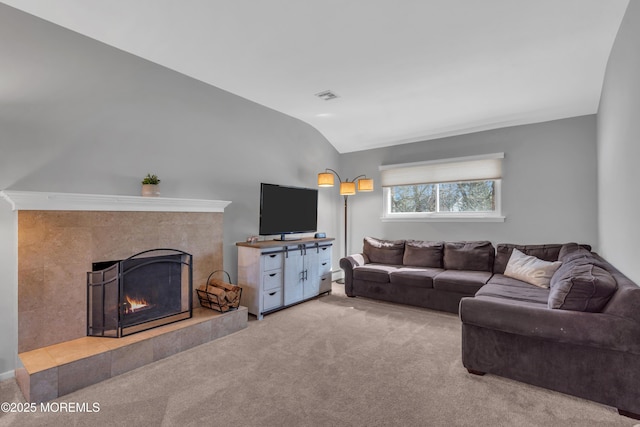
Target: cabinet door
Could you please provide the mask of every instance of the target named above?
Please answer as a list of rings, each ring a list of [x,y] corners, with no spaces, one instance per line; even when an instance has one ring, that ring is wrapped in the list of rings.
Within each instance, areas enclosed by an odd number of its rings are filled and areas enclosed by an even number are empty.
[[[319,294],[320,278],[318,272],[319,253],[316,247],[309,247],[306,251],[304,262],[304,290],[303,295],[304,299],[312,298]]]
[[[304,280],[304,261],[303,252],[299,249],[295,248],[288,251],[284,259],[284,304],[287,305],[295,303],[303,300]]]

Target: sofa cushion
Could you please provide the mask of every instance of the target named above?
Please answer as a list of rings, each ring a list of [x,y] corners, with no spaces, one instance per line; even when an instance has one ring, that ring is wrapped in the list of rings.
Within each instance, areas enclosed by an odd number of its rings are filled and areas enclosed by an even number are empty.
[[[527,255],[514,248],[509,261],[505,269],[504,275],[510,277],[514,278],[533,285],[544,288],[549,288],[551,278],[562,264],[560,261],[551,262],[542,260],[535,257]]]
[[[419,268],[403,267],[389,273],[390,281],[393,285],[406,286],[410,286],[426,288],[433,288],[433,278],[445,270],[438,268]]]
[[[561,258],[560,259],[563,263],[563,267],[561,267],[562,272],[558,271],[556,274],[561,273],[566,274],[566,270],[577,263],[587,263],[599,267],[604,270],[609,271],[613,268],[611,265],[595,253],[591,252],[588,246],[572,244],[564,245],[560,254]],[[553,285],[553,278],[552,283]]]
[[[607,303],[617,288],[617,282],[609,272],[592,262],[587,258],[578,258],[569,262],[558,271],[551,281],[551,290],[548,301],[548,308],[590,312],[600,312]]]
[[[442,268],[443,262],[442,260],[443,256],[444,242],[409,240],[408,240],[405,243],[403,260],[403,264],[409,266],[427,267],[436,268]]]
[[[475,296],[495,297],[517,301],[523,301],[546,305],[549,298],[549,290],[531,285],[523,281],[506,276],[502,274],[494,274],[485,286],[478,291]]]
[[[495,254],[495,250],[492,244],[488,241],[468,241],[466,242],[446,242],[444,246],[443,267],[448,270],[460,270],[483,271],[492,272]]]
[[[394,265],[401,265],[403,262],[403,258],[405,242],[404,240],[386,240],[369,237],[364,237],[364,243],[363,252],[368,258],[371,263],[376,263]]]
[[[566,263],[578,258],[586,258],[595,259],[594,255],[590,251],[590,247],[586,247],[583,245],[579,245],[576,243],[570,243],[563,245],[560,251],[558,259],[564,263]]]
[[[559,255],[564,245],[558,244],[519,245],[504,243],[501,243],[496,246],[496,252],[493,273],[503,274],[514,248],[527,255],[534,256],[542,260],[551,262],[559,260]]]
[[[485,285],[492,275],[492,273],[484,271],[476,271],[446,270],[434,277],[433,282],[434,289],[470,295],[474,295],[481,287]]]
[[[357,266],[353,268],[353,278],[368,281],[382,283],[389,283],[390,280],[389,275],[391,272],[396,270],[401,266],[393,266],[381,264],[366,264],[362,266]]]

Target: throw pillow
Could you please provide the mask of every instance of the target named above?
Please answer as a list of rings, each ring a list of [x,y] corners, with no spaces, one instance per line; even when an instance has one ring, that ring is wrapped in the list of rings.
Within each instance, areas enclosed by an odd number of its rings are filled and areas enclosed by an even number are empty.
[[[590,312],[601,312],[618,287],[615,279],[609,272],[585,258],[575,260],[562,266],[553,277],[547,306],[552,309],[559,309]]]
[[[552,262],[560,260],[559,253],[564,245],[560,244],[545,244],[523,245],[505,243],[501,243],[496,246],[496,252],[493,272],[499,274],[503,274],[512,252],[514,248],[527,255],[536,257],[542,260]]]
[[[405,244],[405,248],[403,260],[403,265],[421,267],[442,268],[442,262],[444,242],[407,240]]]
[[[377,263],[393,265],[402,265],[405,242],[404,240],[395,240],[395,241],[379,239],[371,237],[365,237],[363,252],[368,258],[371,263]]]
[[[517,279],[542,288],[549,288],[551,278],[556,271],[562,264],[560,261],[552,262],[541,260],[533,256],[529,256],[514,248],[508,263],[505,269],[504,275],[510,277]]]

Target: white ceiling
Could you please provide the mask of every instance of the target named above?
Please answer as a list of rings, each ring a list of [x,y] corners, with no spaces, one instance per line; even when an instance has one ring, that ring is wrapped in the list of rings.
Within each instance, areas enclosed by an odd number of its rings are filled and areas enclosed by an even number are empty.
[[[596,113],[608,55],[629,0],[196,0],[3,0],[4,3],[314,125],[342,153],[507,126]],[[313,95],[330,89],[340,97],[327,102]]]

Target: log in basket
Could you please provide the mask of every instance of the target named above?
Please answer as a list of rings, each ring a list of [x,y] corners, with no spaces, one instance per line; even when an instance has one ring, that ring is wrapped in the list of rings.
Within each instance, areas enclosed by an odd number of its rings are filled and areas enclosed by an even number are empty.
[[[232,284],[230,276],[225,270],[216,270],[210,274],[205,284],[201,285],[196,289],[201,306],[207,308],[222,312],[225,312],[236,309],[239,307],[242,290],[240,286]],[[213,277],[217,272],[222,272],[227,276],[228,283]]]

